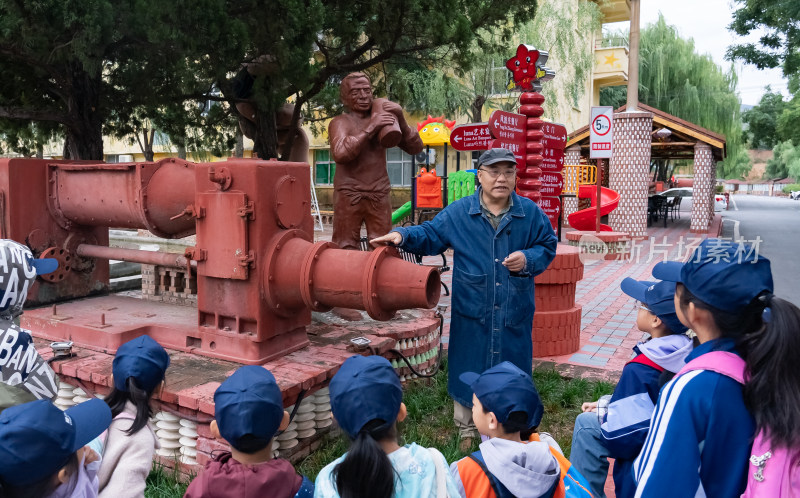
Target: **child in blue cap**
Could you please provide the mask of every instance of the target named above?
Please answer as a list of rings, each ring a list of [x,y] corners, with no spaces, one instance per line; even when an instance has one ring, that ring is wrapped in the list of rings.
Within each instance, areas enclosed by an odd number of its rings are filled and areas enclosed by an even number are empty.
[[[98,455],[92,450],[85,446],[103,432],[111,423],[111,413],[107,405],[100,399],[90,399],[63,412],[47,400],[39,400],[7,408],[0,416],[0,495],[7,498],[28,497],[72,497],[91,498],[97,496],[98,484],[96,473],[100,464]]]
[[[152,466],[152,461],[158,442],[154,431],[148,422],[152,414],[150,403],[152,396],[162,388],[170,357],[164,348],[149,336],[143,335],[119,346],[112,364],[113,386],[105,401],[111,410],[113,420],[104,439],[103,461],[99,474],[100,498],[119,498],[127,496],[143,496],[146,484],[146,479]]]
[[[743,384],[724,374],[708,369],[683,371],[662,388],[644,446],[634,465],[637,497],[696,496],[739,497],[745,489],[749,470],[750,449],[756,429],[768,431],[777,446],[797,448],[800,441],[800,370],[796,367],[800,346],[800,309],[772,295],[773,282],[769,260],[746,244],[717,239],[705,239],[686,263],[662,262],[653,268],[655,278],[677,282],[675,305],[679,320],[695,332],[700,343],[687,358],[687,370],[695,360],[713,352],[715,358],[732,354],[744,358],[747,366]]]
[[[479,374],[471,372],[462,373],[458,378],[473,390],[472,415],[479,433],[489,438],[481,443],[479,451],[452,464],[450,469],[459,487],[460,496],[468,498],[501,498],[510,496],[531,498],[552,497],[560,481],[561,467],[547,443],[535,440],[523,442],[521,434],[540,425],[544,409],[531,377],[510,362],[505,361]]]
[[[621,283],[622,292],[637,300],[638,310],[636,324],[639,330],[648,334],[651,338],[634,346],[635,357],[625,365],[609,403],[607,413],[598,418],[596,402],[583,404],[583,412],[576,418],[570,456],[571,462],[589,481],[595,496],[603,498],[608,471],[608,457],[615,459],[613,472],[616,498],[632,498],[636,492],[632,475],[633,461],[640,451],[646,437],[660,388],[685,365],[686,358],[692,350],[692,342],[686,334],[687,328],[678,319],[674,303],[676,283],[642,281],[626,278]]]
[[[211,422],[210,430],[217,439],[222,439],[230,445],[231,451],[216,454],[189,486],[185,498],[212,497],[234,497],[238,498],[261,497],[288,498],[309,498],[313,496],[313,484],[308,479],[297,474],[291,463],[284,459],[272,459],[272,440],[278,432],[286,429],[290,422],[289,415],[284,409],[281,391],[272,373],[261,366],[242,366],[219,386],[214,395],[215,409],[215,420]]]
[[[323,468],[316,479],[315,497],[330,498],[392,498],[447,497],[458,498],[458,493],[444,457],[438,450],[423,448],[414,443],[400,447],[397,441],[396,422],[400,422],[407,416],[406,408],[402,401],[402,390],[400,380],[388,360],[378,356],[353,356],[345,361],[330,383],[331,408],[335,419],[341,428],[352,440],[349,451]]]

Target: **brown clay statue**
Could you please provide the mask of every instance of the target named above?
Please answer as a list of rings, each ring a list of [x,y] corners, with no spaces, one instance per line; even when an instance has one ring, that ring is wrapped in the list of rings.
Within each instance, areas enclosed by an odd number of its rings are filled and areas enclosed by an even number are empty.
[[[340,98],[348,110],[332,120],[328,129],[332,156],[336,164],[334,180],[334,217],[332,241],[345,249],[359,249],[360,233],[362,222],[366,224],[368,238],[373,238],[387,233],[391,228],[390,184],[386,163],[386,149],[398,146],[410,155],[422,151],[423,145],[418,133],[408,126],[399,105],[386,99],[374,99],[370,81],[364,73],[356,72],[346,76],[340,85]]]

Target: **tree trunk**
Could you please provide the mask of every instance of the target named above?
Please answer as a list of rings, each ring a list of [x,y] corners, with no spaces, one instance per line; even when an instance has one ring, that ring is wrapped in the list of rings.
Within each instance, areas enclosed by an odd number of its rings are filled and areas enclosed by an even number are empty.
[[[477,123],[482,122],[482,109],[486,101],[486,97],[481,95],[477,95],[471,104],[472,120],[473,123]]]
[[[253,151],[259,158],[268,160],[278,157],[277,130],[274,112],[263,111],[259,110],[255,115],[256,121],[256,133],[254,139]]]
[[[96,75],[90,75],[75,63],[72,68],[70,75],[72,90],[68,97],[67,107],[71,122],[65,126],[65,158],[85,160],[103,160],[102,120],[99,110],[99,90],[102,83],[99,71]]]
[[[240,128],[237,128],[236,133],[236,142],[234,150],[234,157],[241,158],[243,157],[244,148],[243,139],[243,134]]]
[[[43,146],[41,143],[37,143],[36,148],[36,158],[41,159],[43,159]]]
[[[177,145],[176,147],[177,149],[177,153],[179,158],[185,160],[187,156],[185,146],[181,145]]]

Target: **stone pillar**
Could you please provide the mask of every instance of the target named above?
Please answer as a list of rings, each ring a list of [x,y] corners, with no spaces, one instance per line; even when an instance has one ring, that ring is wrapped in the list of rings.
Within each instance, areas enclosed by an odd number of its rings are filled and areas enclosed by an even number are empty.
[[[614,114],[613,156],[610,162],[609,188],[617,192],[620,196],[618,208],[609,214],[609,224],[614,231],[627,233],[634,238],[647,236],[647,214],[648,174],[650,167],[652,122],[653,114],[648,112],[637,111]]]
[[[580,163],[581,149],[579,145],[574,145],[565,150],[565,165],[576,165]],[[562,208],[563,212],[563,217],[565,224],[568,215],[576,211],[578,207],[578,199],[575,197],[565,197],[563,200],[563,204]],[[565,173],[565,188],[575,189],[577,194],[577,178],[574,177],[570,179],[567,178]]]
[[[690,231],[694,233],[706,233],[713,217],[713,210],[714,188],[716,167],[710,145],[698,141],[694,148],[694,174],[692,198],[692,207]]]

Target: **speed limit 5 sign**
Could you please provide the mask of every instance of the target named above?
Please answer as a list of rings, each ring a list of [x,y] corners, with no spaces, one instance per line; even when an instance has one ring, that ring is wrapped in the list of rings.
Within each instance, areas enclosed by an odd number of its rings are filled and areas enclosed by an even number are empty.
[[[612,158],[613,129],[613,107],[609,106],[598,106],[591,108],[590,137],[590,158],[595,159]]]

